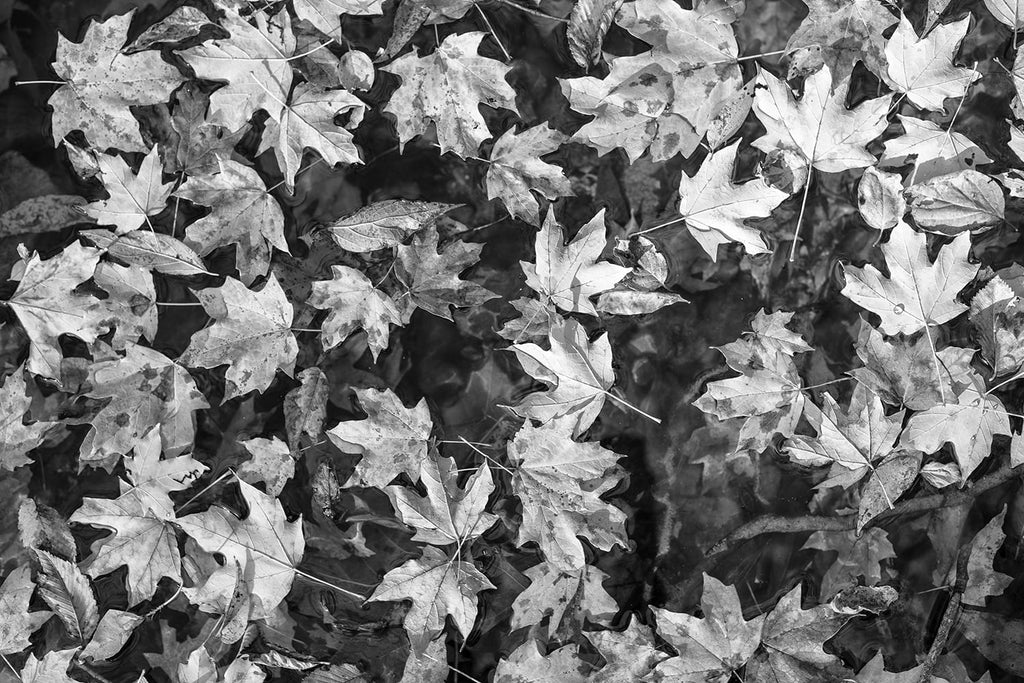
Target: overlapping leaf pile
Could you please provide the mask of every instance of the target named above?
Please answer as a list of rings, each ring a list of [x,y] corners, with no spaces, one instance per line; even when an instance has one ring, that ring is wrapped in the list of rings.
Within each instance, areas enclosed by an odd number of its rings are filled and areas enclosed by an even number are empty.
[[[967,516],[976,497],[1014,480],[1024,457],[1018,381],[1024,378],[1024,278],[1014,222],[1024,191],[1024,132],[1016,126],[1024,66],[987,69],[1015,49],[1024,8],[998,1],[908,3],[900,15],[884,2],[811,0],[774,66],[743,43],[776,13],[774,3],[736,0],[523,2],[313,0],[261,3],[219,0],[140,25],[131,12],[89,22],[80,43],[60,36],[53,68],[63,83],[51,96],[53,140],[94,194],[61,247],[41,255],[21,247],[5,303],[19,361],[1,387],[0,465],[17,512],[17,539],[4,544],[0,631],[3,680],[40,681],[443,681],[468,669],[497,681],[964,681],[993,671],[1024,676],[1024,623],[1012,617],[1019,542],[1019,509]],[[704,586],[698,615],[659,606],[653,562],[629,601],[605,582],[645,533],[624,492],[640,467],[597,437],[615,420],[652,439],[684,409],[627,395],[614,328],[624,319],[658,321],[729,268],[754,282],[764,305],[739,339],[718,347],[727,367],[693,396],[718,449],[690,455],[721,474],[724,462],[797,473],[815,487],[807,517],[756,519],[716,545],[691,573]],[[402,335],[432,316],[481,341],[494,390],[475,414],[496,420],[482,442],[462,437],[448,405],[398,386],[418,343]],[[932,546],[940,626],[906,617],[923,648],[919,661],[886,662],[875,650],[859,657],[828,644],[852,620],[874,629],[900,595],[886,522],[916,512],[923,543]],[[304,221],[293,208],[316,167],[342,174],[366,162],[377,134],[391,150],[447,163],[447,191],[366,193],[355,211]],[[563,209],[588,191],[549,155],[570,150],[676,175],[672,214],[619,226],[593,199],[584,217]],[[764,605],[749,586],[726,586],[709,571],[741,541],[766,531],[805,533],[802,549],[819,564],[805,588],[791,570]],[[502,277],[476,268],[484,246],[463,238],[497,223],[534,244],[529,260],[505,259]],[[64,457],[95,483],[70,500],[35,500],[51,460]],[[980,97],[999,118],[982,143],[955,129],[961,110]],[[514,26],[562,47],[556,74],[532,64]],[[850,352],[815,344],[828,313],[843,318]],[[486,639],[503,643],[492,661],[469,661],[463,646]],[[353,649],[370,637],[389,643],[368,657]],[[944,654],[952,628],[972,643]],[[671,508],[670,484],[658,482],[654,497]],[[468,181],[471,207],[450,201]],[[140,650],[144,639],[162,638],[162,648]],[[547,89],[545,107],[525,95]]]

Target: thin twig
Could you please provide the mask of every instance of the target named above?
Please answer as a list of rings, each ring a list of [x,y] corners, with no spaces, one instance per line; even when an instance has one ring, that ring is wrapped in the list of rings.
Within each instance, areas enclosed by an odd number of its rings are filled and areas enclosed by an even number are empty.
[[[558,22],[568,24],[569,22],[567,19],[550,15],[528,7],[523,6],[511,0],[496,0],[500,3],[531,15]]]

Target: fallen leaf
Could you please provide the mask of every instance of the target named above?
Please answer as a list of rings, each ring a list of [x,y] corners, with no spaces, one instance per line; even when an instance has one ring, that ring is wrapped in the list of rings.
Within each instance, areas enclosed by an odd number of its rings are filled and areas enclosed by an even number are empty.
[[[498,138],[491,151],[486,178],[488,199],[501,198],[511,216],[535,225],[539,223],[539,206],[531,191],[551,200],[573,194],[572,186],[560,167],[543,161],[541,157],[556,151],[568,139],[565,135],[547,126],[535,126],[518,133],[512,127]]]

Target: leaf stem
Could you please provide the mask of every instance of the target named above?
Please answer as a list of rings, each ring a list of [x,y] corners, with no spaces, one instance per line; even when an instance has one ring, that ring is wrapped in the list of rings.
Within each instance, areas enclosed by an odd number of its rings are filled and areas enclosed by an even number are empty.
[[[808,160],[808,175],[806,179],[797,222],[793,237],[789,258],[790,263],[795,261],[799,237],[809,192],[809,188],[812,181],[813,173],[813,160]],[[815,140],[815,145],[817,144],[817,140]]]
[[[474,6],[480,15],[486,25],[487,28],[504,55],[506,62],[513,60],[510,54],[503,44],[488,18],[479,4],[474,3]]]
[[[565,24],[569,23],[568,19],[550,15],[528,7],[523,6],[511,0],[496,0],[500,3],[531,15]]]
[[[623,406],[636,412],[657,424],[661,424],[662,420],[649,414],[625,399],[620,397],[609,391],[602,389],[602,392],[607,396]]]
[[[11,670],[19,681],[23,680],[20,675],[20,672],[15,668],[13,666],[6,656],[0,653],[0,658]]]
[[[931,673],[940,655],[945,648],[953,626],[958,618],[961,608],[962,595],[965,589],[969,576],[968,565],[974,542],[974,540],[961,547],[957,555],[956,572],[956,577],[936,635],[922,664],[917,679],[917,683],[927,683],[932,680]]]
[[[212,482],[209,484],[183,504],[175,509],[175,514],[179,515],[182,510],[186,508],[208,491],[218,484],[228,476],[234,475],[234,471],[229,468]]]
[[[292,61],[300,59],[323,49],[336,42],[335,38],[329,38],[327,41],[303,53],[286,58],[284,61]]]
[[[65,85],[68,83],[64,81],[46,80],[33,80],[29,81],[15,81],[14,86],[35,85]]]

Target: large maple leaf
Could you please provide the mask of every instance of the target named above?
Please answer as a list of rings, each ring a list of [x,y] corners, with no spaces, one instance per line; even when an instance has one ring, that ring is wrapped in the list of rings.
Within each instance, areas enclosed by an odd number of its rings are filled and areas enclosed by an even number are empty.
[[[934,122],[903,115],[896,115],[905,131],[903,135],[885,141],[883,152],[879,161],[880,167],[900,167],[913,159],[913,171],[908,182],[925,181],[931,178],[949,173],[972,169],[978,165],[989,163],[993,160],[976,144],[962,133],[944,129]]]
[[[485,511],[487,499],[495,488],[488,465],[484,463],[474,471],[460,490],[457,482],[459,471],[452,459],[435,455],[425,460],[420,470],[420,480],[426,491],[426,496],[419,496],[410,488],[403,486],[388,486],[387,492],[400,519],[407,525],[416,528],[416,533],[412,540],[440,546],[455,544],[461,545],[482,534],[497,521],[497,517]]]
[[[95,248],[83,246],[76,242],[71,244],[56,256],[44,261],[35,253],[22,253],[23,259],[12,276],[20,280],[14,295],[6,302],[18,317],[31,343],[26,368],[32,373],[55,380],[61,377],[60,366],[62,355],[57,339],[63,334],[70,334],[88,343],[96,342],[97,337],[109,331],[109,323],[105,321],[106,310],[97,298],[76,292],[78,286],[93,277],[101,252]]]
[[[324,33],[336,38],[340,38],[342,26],[340,15],[377,15],[382,13],[382,6],[383,0],[294,0],[294,8],[297,16],[307,21]]]
[[[157,428],[163,449],[174,457],[192,448],[195,434],[195,410],[207,408],[208,404],[186,369],[154,349],[135,344],[128,344],[125,357],[95,362],[89,367],[87,396],[104,402],[103,407],[90,419],[90,429],[80,447],[81,462],[111,468],[122,454],[129,453],[139,440],[153,428]]]
[[[609,289],[627,275],[630,269],[604,261],[599,261],[607,243],[604,209],[600,211],[578,231],[571,241],[566,243],[562,227],[557,223],[553,211],[549,209],[543,225],[535,240],[536,263],[519,262],[525,274],[527,285],[558,307],[566,311],[598,315],[590,299]]]
[[[416,136],[428,132],[433,123],[442,155],[450,150],[463,158],[476,155],[480,144],[491,135],[479,110],[480,105],[508,109],[518,113],[515,101],[515,92],[505,79],[510,69],[499,61],[480,56],[477,50],[486,33],[475,31],[447,36],[432,54],[422,57],[415,50],[396,59],[384,69],[400,78],[401,82],[384,111],[394,115],[401,148]]]
[[[304,83],[296,87],[288,104],[281,111],[278,117],[268,121],[258,153],[262,153],[272,147],[284,175],[286,186],[290,192],[294,190],[295,177],[300,168],[304,151],[308,149],[315,149],[328,165],[361,163],[359,152],[353,141],[353,136],[346,128],[357,126],[362,118],[365,106],[361,100],[345,90],[321,90]],[[336,126],[334,122],[337,116],[347,116],[347,127]]]
[[[404,626],[415,651],[421,652],[443,630],[446,617],[450,617],[459,631],[465,636],[469,634],[476,620],[478,592],[496,587],[471,563],[457,558],[451,558],[433,546],[425,546],[421,557],[409,560],[402,565],[388,572],[367,602],[411,600],[411,606],[404,620]]]
[[[941,249],[934,263],[929,262],[926,236],[916,232],[907,223],[902,223],[892,230],[889,241],[881,247],[889,272],[888,278],[872,265],[844,268],[847,282],[841,293],[857,304],[878,315],[881,319],[880,328],[886,335],[911,334],[927,327],[942,324],[965,312],[968,307],[956,299],[959,292],[973,279],[980,266],[968,262],[970,247],[970,233],[963,233]]]
[[[174,183],[162,184],[162,169],[159,159],[158,150],[155,145],[143,160],[137,174],[132,172],[120,155],[97,155],[101,181],[110,198],[87,204],[83,210],[101,225],[115,225],[117,234],[123,234],[137,229],[149,221],[148,216],[160,212],[164,207]]]
[[[305,547],[301,520],[288,522],[279,501],[240,480],[239,486],[249,512],[244,519],[240,519],[223,507],[215,506],[203,512],[177,518],[176,523],[206,551],[223,555],[227,561],[219,571],[233,574],[240,566],[246,576],[251,576],[250,587],[253,603],[251,619],[269,618],[288,594]]]
[[[253,390],[263,392],[271,384],[278,368],[289,375],[293,372],[298,349],[291,327],[293,311],[275,275],[271,274],[260,291],[251,291],[234,278],[227,278],[221,287],[194,291],[209,315],[214,319],[213,325],[194,334],[188,347],[179,359],[184,366],[210,368],[228,364],[225,380],[225,401]]]
[[[523,520],[518,533],[517,544],[536,542],[548,563],[561,570],[570,571],[580,569],[586,562],[584,549],[578,537],[585,537],[596,547],[607,551],[617,544],[625,547],[627,543],[624,524],[627,516],[621,510],[601,500],[600,496],[618,483],[619,476],[606,476],[607,472],[614,468],[620,456],[596,443],[580,443],[571,440],[572,420],[557,419],[535,428],[528,420],[508,445],[508,456],[514,467],[511,490],[523,503]]]
[[[804,79],[802,98],[797,100],[785,82],[763,69],[758,73],[758,84],[752,108],[766,129],[767,133],[752,144],[766,153],[776,148],[798,152],[810,167],[826,173],[832,173],[874,165],[876,159],[864,146],[877,138],[888,125],[887,116],[891,95],[864,101],[851,111],[845,105],[850,79],[841,80],[833,87],[832,75],[827,66]]]
[[[126,459],[126,479],[119,481],[120,496],[114,499],[86,498],[69,520],[109,530],[113,534],[93,542],[92,556],[84,568],[92,577],[99,577],[126,565],[129,605],[133,606],[151,598],[157,590],[158,582],[165,577],[181,583],[181,560],[174,528],[170,523],[176,515],[168,493],[186,489],[208,468],[187,456],[160,460],[160,434],[155,429],[137,441],[134,457]]]
[[[517,414],[544,422],[571,415],[574,436],[578,435],[590,426],[600,411],[615,379],[611,363],[611,346],[605,334],[592,342],[588,341],[585,328],[570,317],[552,325],[549,335],[550,350],[533,343],[514,344],[510,347],[527,373],[546,384],[550,389],[529,394],[513,409]]]
[[[701,603],[702,618],[653,607],[658,623],[658,633],[678,652],[678,656],[664,660],[656,666],[649,679],[653,681],[706,681],[710,683],[726,683],[753,655],[761,641],[762,628],[766,618],[763,614],[748,621],[744,620],[742,608],[735,588],[726,586],[710,575],[704,574],[704,587]]]
[[[176,190],[175,195],[204,206],[212,207],[211,213],[189,226],[186,231],[186,244],[204,256],[220,247],[235,244],[235,262],[242,281],[248,285],[268,270],[273,248],[290,253],[284,234],[284,217],[279,205],[268,192],[264,183],[256,171],[232,160],[221,160],[219,174],[192,176]]]
[[[210,96],[210,121],[222,124],[232,132],[241,128],[256,111],[262,109],[278,120],[287,100],[293,77],[292,66],[288,59],[294,54],[296,43],[287,12],[281,12],[275,18],[281,26],[273,25],[264,13],[255,13],[256,26],[251,25],[234,10],[229,10],[220,25],[231,35],[225,39],[217,39],[178,53],[194,70],[198,78],[228,82]]]
[[[759,230],[745,225],[745,219],[768,217],[773,209],[788,197],[787,193],[769,186],[760,178],[739,185],[732,181],[735,158],[739,148],[739,141],[732,145],[709,155],[692,178],[683,173],[680,180],[679,191],[680,202],[679,211],[691,234],[711,257],[716,260],[719,245],[734,242],[742,243],[749,254],[767,253],[769,249]]]
[[[936,26],[924,38],[919,38],[910,21],[903,15],[895,32],[887,43],[885,52],[888,60],[887,80],[898,91],[906,94],[908,100],[920,108],[931,110],[943,110],[945,97],[962,97],[971,83],[982,76],[975,70],[954,66],[953,60],[960,44],[966,34],[971,18],[965,17],[959,21]]]
[[[535,225],[539,222],[539,205],[532,191],[551,200],[559,197],[573,194],[571,183],[565,176],[562,169],[541,159],[545,155],[555,151],[568,139],[565,135],[545,125],[531,127],[517,134],[513,127],[498,138],[491,151],[486,178],[488,199],[501,198],[510,214],[515,217]]]
[[[362,457],[346,486],[370,486],[382,488],[402,472],[407,473],[414,481],[419,479],[420,471],[427,454],[427,442],[433,427],[425,399],[411,409],[405,407],[391,390],[362,389],[356,391],[360,405],[368,414],[368,419],[340,422],[328,431],[327,435],[338,448],[346,452],[362,453]]]
[[[409,321],[415,306],[435,315],[452,321],[451,307],[465,307],[474,306],[499,296],[474,282],[460,279],[459,274],[477,262],[483,245],[454,241],[438,252],[438,234],[435,226],[430,224],[415,235],[410,245],[400,245],[397,249],[397,257],[395,263],[395,274],[405,289],[396,299],[404,324]]]
[[[795,354],[812,350],[800,336],[784,327],[792,317],[792,313],[765,314],[763,310],[758,312],[752,324],[752,332],[745,333],[740,339],[718,348],[732,369],[743,374],[737,377],[708,383],[706,392],[693,403],[698,408],[721,419],[743,418],[734,452],[749,450],[759,452],[768,446],[775,433],[787,437],[793,434],[804,408],[805,398],[801,388],[802,384],[794,359]]]
[[[133,13],[112,17],[105,22],[94,22],[89,26],[82,43],[72,43],[61,36],[58,40],[56,58],[53,67],[59,77],[68,82],[53,93],[48,103],[53,109],[52,131],[54,143],[58,144],[70,131],[81,130],[96,149],[116,148],[126,152],[145,152],[138,122],[130,112],[129,106],[158,104],[166,101],[172,92],[184,79],[172,65],[164,61],[158,52],[142,52],[129,55],[122,52]]]
[[[898,20],[877,0],[803,0],[808,8],[808,15],[789,39],[786,48],[791,60],[791,75],[813,71],[822,63],[840,78],[849,77],[856,62],[860,60],[880,78],[886,74],[886,62],[883,31]]]
[[[965,484],[973,472],[990,453],[995,435],[1011,436],[1009,417],[1000,399],[990,394],[981,394],[972,386],[959,393],[955,400],[937,405],[912,415],[900,440],[901,444],[929,453],[935,453],[946,442],[952,444],[956,460],[960,467],[961,485]]]
[[[307,303],[313,307],[330,311],[321,328],[322,341],[326,349],[332,348],[342,343],[351,333],[360,328],[366,331],[369,346],[374,359],[388,346],[390,325],[402,325],[402,320],[399,311],[389,296],[374,287],[372,282],[360,271],[344,266],[331,266],[332,279],[327,281],[317,281],[312,284],[312,291]]]

